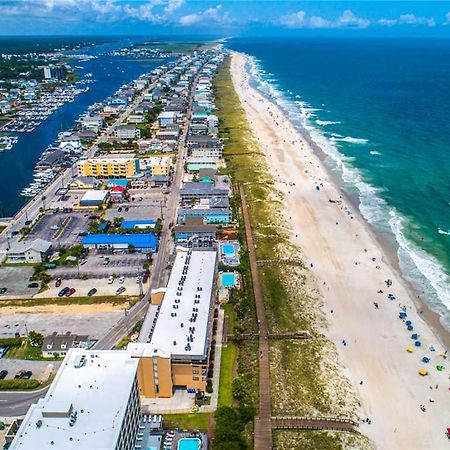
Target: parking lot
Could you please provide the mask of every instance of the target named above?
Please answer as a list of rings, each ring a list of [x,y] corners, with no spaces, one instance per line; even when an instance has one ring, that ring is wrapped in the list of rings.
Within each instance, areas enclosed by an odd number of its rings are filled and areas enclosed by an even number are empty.
[[[165,199],[161,194],[156,196],[145,196],[142,202],[138,200],[133,202],[129,202],[122,204],[116,204],[106,211],[104,219],[112,221],[116,217],[122,217],[126,220],[136,220],[151,219],[156,220],[161,217],[161,208],[165,213],[165,207],[166,203]]]
[[[29,371],[33,372],[32,373],[31,379],[36,379],[42,382],[46,381],[50,377],[51,373],[57,370],[61,364],[61,361],[53,361],[49,362],[45,361],[20,360],[14,359],[2,358],[0,361],[0,365],[2,370],[7,370],[8,372],[6,379],[13,379],[16,374],[22,370]]]
[[[46,272],[54,279],[58,278],[67,279],[74,279],[86,276],[90,278],[107,278],[112,275],[117,276],[134,277],[139,273],[143,272],[143,265],[147,260],[147,255],[140,253],[108,254],[107,255],[96,253],[95,251],[91,250],[85,264],[77,266],[59,266]],[[104,258],[106,255],[110,260],[109,265],[104,265]]]
[[[59,292],[65,287],[74,288],[76,291],[70,297],[78,297],[76,296],[86,297],[90,290],[95,287],[98,291],[93,295],[98,296],[116,296],[116,290],[120,287],[124,287],[125,291],[119,295],[122,297],[131,296],[138,296],[143,293],[148,289],[148,282],[142,285],[142,293],[140,285],[136,281],[135,273],[132,277],[124,277],[124,281],[120,284],[119,277],[114,278],[113,283],[109,284],[107,278],[97,279],[99,278],[85,280],[65,278],[59,287],[55,287],[55,282],[49,283],[49,288],[35,296],[35,298],[48,298],[57,297]]]
[[[0,295],[0,300],[3,298],[7,298],[10,296],[24,296],[29,297],[35,295],[39,290],[39,288],[28,288],[29,279],[33,274],[35,270],[31,267],[0,267],[0,288],[5,287],[7,290],[5,294]]]
[[[68,247],[78,243],[82,240],[78,233],[87,231],[89,220],[89,214],[85,212],[74,212],[70,213],[48,213],[36,224],[32,231],[28,236],[28,240],[39,238],[52,242],[54,246],[61,246]],[[59,228],[63,227],[62,232]]]
[[[121,319],[124,315],[123,311],[101,311],[103,312],[81,313],[61,313],[55,314],[49,313],[5,314],[0,314],[0,338],[14,337],[16,331],[22,335],[26,335],[26,329],[35,331],[44,334],[44,336],[50,335],[56,330],[60,335],[69,331],[73,333],[89,335],[93,339],[99,339]]]

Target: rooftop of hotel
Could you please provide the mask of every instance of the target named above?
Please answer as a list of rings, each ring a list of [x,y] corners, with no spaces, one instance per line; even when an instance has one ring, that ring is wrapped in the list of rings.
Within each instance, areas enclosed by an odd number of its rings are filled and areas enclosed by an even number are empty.
[[[216,261],[217,256],[216,251],[179,251],[177,254],[152,337],[149,344],[141,343],[131,344],[127,347],[135,355],[172,357],[176,359],[197,358],[205,358],[207,353],[207,339],[210,322],[210,318]]]
[[[130,394],[136,375],[138,360],[130,357],[130,353],[126,351],[98,351],[78,349],[70,349],[45,397],[36,404],[31,406],[10,448],[12,450],[22,449],[31,450],[59,449],[100,450],[115,448]],[[72,420],[76,411],[76,420]]]

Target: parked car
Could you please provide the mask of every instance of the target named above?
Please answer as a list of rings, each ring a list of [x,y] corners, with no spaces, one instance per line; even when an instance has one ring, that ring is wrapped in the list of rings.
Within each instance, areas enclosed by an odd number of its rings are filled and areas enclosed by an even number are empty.
[[[100,216],[96,215],[91,215],[90,214],[89,219],[93,220],[97,220],[100,219]]]
[[[79,265],[83,265],[87,263],[87,259],[82,259],[84,260],[79,261]]]
[[[12,231],[11,235],[14,236],[18,235],[19,233],[19,231],[15,230],[16,231]]]
[[[109,283],[107,284],[113,284],[114,278],[115,277],[111,276],[109,277],[107,282]]]
[[[139,284],[143,281],[142,280],[141,276],[138,275],[136,278],[136,283]]]
[[[32,372],[31,371],[27,371],[23,374],[22,379],[30,379],[32,375]]]
[[[68,292],[70,288],[69,287],[65,287],[59,291],[58,296],[61,297],[65,296],[67,292]]]
[[[22,370],[18,372],[17,373],[14,378],[15,379],[22,379],[24,374],[27,372],[23,370]]]
[[[125,279],[124,275],[123,277],[122,275],[119,279],[119,283],[122,284],[124,283]]]
[[[147,282],[150,274],[151,273],[147,270],[146,270],[143,275],[143,277],[142,282],[145,283]]]
[[[6,370],[1,370],[0,373],[0,379],[5,379],[8,373],[8,371]]]
[[[6,287],[2,287],[1,289],[0,287],[0,294],[5,294],[7,292],[7,288]]]
[[[2,359],[7,352],[9,348],[10,347],[6,346],[4,347],[0,347],[0,359]]]
[[[121,293],[125,292],[126,288],[122,286],[118,288],[115,293],[117,294],[115,295],[120,295]]]
[[[62,282],[61,278],[58,278],[55,283],[55,287],[60,287],[60,286]]]
[[[103,263],[104,266],[108,265],[110,262],[110,258],[106,257],[105,256]]]
[[[76,289],[74,288],[69,288],[69,289],[65,294],[66,297],[70,297],[72,295],[76,292]]]
[[[96,288],[92,288],[88,293],[87,295],[89,296],[89,297],[94,295],[97,291],[97,289]]]
[[[118,210],[118,212],[122,212],[122,207],[119,207]]]
[[[39,283],[37,282],[32,282],[28,284],[28,288],[37,288],[39,287]]]

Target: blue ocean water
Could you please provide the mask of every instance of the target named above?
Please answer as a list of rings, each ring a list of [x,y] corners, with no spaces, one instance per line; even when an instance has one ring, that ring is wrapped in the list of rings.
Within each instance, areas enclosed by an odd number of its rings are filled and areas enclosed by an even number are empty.
[[[42,153],[48,145],[55,141],[59,132],[67,130],[75,125],[75,121],[90,105],[103,100],[114,93],[120,86],[133,80],[143,73],[147,72],[164,63],[160,61],[145,61],[106,56],[106,52],[123,47],[140,39],[134,38],[109,38],[110,42],[104,42],[106,38],[91,38],[94,45],[75,51],[76,55],[82,53],[98,56],[98,58],[83,62],[73,61],[73,65],[83,69],[75,69],[82,79],[86,73],[92,73],[92,77],[97,83],[87,85],[91,88],[88,92],[79,94],[72,103],[68,103],[60,108],[32,132],[19,134],[19,140],[12,150],[0,153],[0,217],[5,217],[13,215],[24,205],[27,200],[20,196],[20,191],[32,181],[34,168]],[[62,46],[77,42],[77,38],[40,38],[20,38],[0,39],[0,52],[25,51],[34,51],[43,47],[47,51],[50,45]],[[86,38],[79,38],[78,42],[86,42]]]
[[[450,40],[423,39],[273,38],[236,38],[228,41],[227,47],[253,56],[251,67],[255,85],[280,105],[291,119],[318,144],[326,156],[325,163],[340,179],[343,189],[353,198],[358,198],[360,211],[373,228],[396,247],[400,267],[405,277],[414,284],[418,292],[441,317],[441,322],[450,329],[450,69]]]

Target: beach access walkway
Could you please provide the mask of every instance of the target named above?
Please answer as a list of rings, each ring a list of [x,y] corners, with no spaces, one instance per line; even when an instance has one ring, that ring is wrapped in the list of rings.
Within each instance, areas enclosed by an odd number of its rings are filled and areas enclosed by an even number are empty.
[[[250,265],[259,332],[259,350],[260,354],[259,365],[259,414],[255,421],[254,450],[270,450],[272,446],[271,400],[270,395],[270,377],[269,354],[269,337],[267,320],[265,312],[264,302],[258,272],[255,248],[244,187],[240,184],[239,189],[242,205],[242,210],[246,237],[249,253]]]

